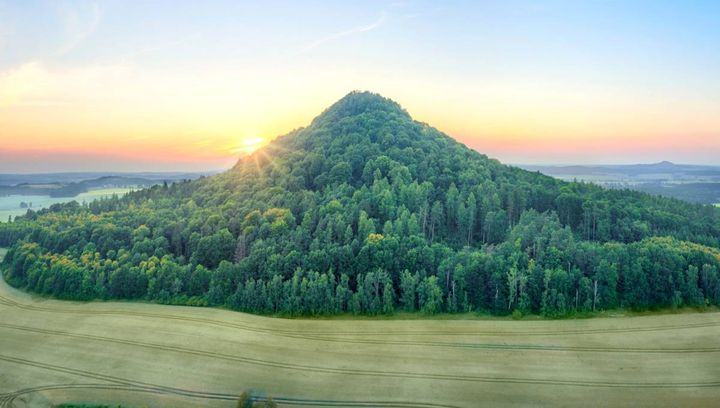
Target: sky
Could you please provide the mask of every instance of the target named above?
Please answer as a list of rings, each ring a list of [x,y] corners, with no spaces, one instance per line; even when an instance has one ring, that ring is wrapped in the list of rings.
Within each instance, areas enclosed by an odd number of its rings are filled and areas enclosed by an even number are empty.
[[[229,168],[236,160],[277,136],[306,125],[325,108],[352,90],[371,90],[399,102],[417,120],[431,124],[470,147],[506,163],[573,164],[674,162],[720,165],[720,1],[511,1],[255,1],[0,1],[0,172],[94,171],[190,171]]]

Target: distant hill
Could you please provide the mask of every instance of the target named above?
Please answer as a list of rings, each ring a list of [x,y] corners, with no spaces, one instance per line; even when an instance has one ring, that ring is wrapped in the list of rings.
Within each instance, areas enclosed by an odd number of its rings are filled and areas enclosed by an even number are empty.
[[[581,165],[561,166],[535,165],[519,165],[525,169],[539,172],[566,180],[575,180],[592,182],[609,188],[627,188],[652,194],[666,196],[681,199],[686,201],[711,204],[720,202],[720,166],[714,166],[675,164],[667,161],[651,164],[617,165],[603,165],[585,166]]]
[[[372,93],[354,91],[327,109],[308,126],[278,138],[223,173],[193,181],[158,186],[82,206],[75,203],[55,206],[0,225],[0,245],[13,245],[5,259],[7,281],[36,292],[74,299],[105,298],[139,298],[157,302],[222,306],[251,312],[293,315],[342,313],[375,314],[402,310],[428,313],[478,311],[497,314],[516,312],[559,316],[620,307],[640,308],[720,304],[720,209],[621,189],[607,189],[591,184],[562,181],[542,174],[504,165],[467,147],[426,124],[414,121],[397,103]]]
[[[646,175],[662,175],[665,180],[667,175],[673,175],[673,178],[678,179],[685,177],[694,179],[698,177],[706,177],[715,179],[720,182],[720,166],[691,165],[681,164],[677,164],[667,161],[663,161],[658,163],[648,164],[612,165],[573,165],[563,166],[541,165],[520,165],[520,167],[533,171],[539,171],[546,174],[557,175],[581,175],[604,174],[620,174],[629,177],[636,177]]]
[[[47,195],[53,197],[72,197],[93,189],[116,187],[147,187],[165,182],[171,182],[196,179],[200,177],[218,173],[216,172],[197,173],[167,172],[121,173],[106,173],[91,172],[87,173],[58,173],[36,174],[0,174],[0,196],[15,195]]]

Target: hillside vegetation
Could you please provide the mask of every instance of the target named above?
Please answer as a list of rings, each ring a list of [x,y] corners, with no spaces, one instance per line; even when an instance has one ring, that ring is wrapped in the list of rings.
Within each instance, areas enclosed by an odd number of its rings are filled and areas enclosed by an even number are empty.
[[[398,309],[428,313],[478,311],[501,314],[514,312],[562,316],[577,312],[624,307],[641,309],[670,306],[720,304],[720,209],[624,190],[607,190],[591,184],[566,182],[504,165],[470,149],[426,124],[415,122],[398,104],[374,94],[354,92],[343,98],[303,128],[278,138],[225,173],[193,181],[155,187],[83,206],[74,203],[58,205],[0,226],[0,245],[12,246],[5,260],[7,280],[17,287],[68,299],[143,299],[167,303],[222,306],[256,313],[321,314],[348,312],[363,314],[391,313]]]

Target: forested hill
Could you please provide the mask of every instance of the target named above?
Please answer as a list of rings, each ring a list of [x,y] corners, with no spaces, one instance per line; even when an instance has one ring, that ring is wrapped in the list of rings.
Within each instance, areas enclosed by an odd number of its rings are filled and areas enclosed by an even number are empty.
[[[720,209],[628,191],[608,190],[589,184],[563,182],[543,175],[506,166],[468,148],[426,124],[416,122],[396,103],[371,93],[353,92],[326,110],[308,126],[281,137],[222,174],[194,181],[152,188],[82,206],[75,204],[60,205],[0,226],[0,245],[13,245],[5,260],[5,278],[15,286],[64,298],[138,298],[169,303],[215,305],[252,312],[294,314],[358,313],[371,314],[421,310],[425,313],[479,311],[501,314],[515,311],[556,316],[618,307],[645,308],[687,305],[720,304]]]

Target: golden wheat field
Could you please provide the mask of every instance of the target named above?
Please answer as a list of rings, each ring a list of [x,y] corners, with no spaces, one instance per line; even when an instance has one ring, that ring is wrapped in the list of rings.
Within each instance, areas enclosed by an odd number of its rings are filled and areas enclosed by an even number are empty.
[[[207,406],[232,408],[243,389],[257,396],[272,395],[280,406],[355,407],[599,406],[713,406],[720,400],[720,313],[707,313],[553,321],[456,320],[292,320],[263,317],[216,309],[113,302],[80,303],[37,298],[0,283],[0,407],[48,406],[69,401],[87,401],[157,407]]]

